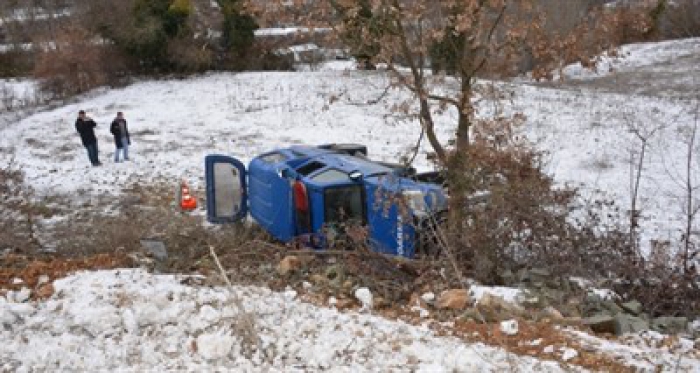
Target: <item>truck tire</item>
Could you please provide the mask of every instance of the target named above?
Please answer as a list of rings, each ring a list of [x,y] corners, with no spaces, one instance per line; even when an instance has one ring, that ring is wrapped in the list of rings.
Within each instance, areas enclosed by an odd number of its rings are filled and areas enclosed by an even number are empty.
[[[359,144],[345,143],[339,144],[329,144],[318,146],[319,148],[334,151],[340,153],[347,154],[353,156],[362,156],[366,157],[368,153],[367,146]]]
[[[415,255],[418,258],[437,258],[443,255],[442,250],[445,243],[441,241],[445,234],[445,230],[447,227],[447,211],[440,211],[429,217],[424,218],[416,224],[416,233],[417,235]]]

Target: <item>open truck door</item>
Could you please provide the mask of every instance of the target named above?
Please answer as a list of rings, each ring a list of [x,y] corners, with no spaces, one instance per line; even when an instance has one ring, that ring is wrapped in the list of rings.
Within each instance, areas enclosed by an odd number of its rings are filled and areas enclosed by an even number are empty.
[[[244,164],[232,157],[221,155],[209,155],[205,157],[205,164],[207,220],[212,223],[231,223],[239,221],[247,216],[248,208],[248,203],[246,177],[246,170]]]

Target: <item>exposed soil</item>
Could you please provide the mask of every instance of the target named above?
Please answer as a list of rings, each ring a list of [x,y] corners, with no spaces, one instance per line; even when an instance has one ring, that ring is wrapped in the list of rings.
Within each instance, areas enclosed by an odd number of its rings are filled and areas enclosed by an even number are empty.
[[[31,298],[42,299],[50,297],[53,293],[53,288],[51,284],[54,280],[64,277],[81,270],[94,270],[130,267],[134,264],[131,259],[124,254],[118,253],[116,254],[100,254],[88,257],[76,259],[53,257],[44,257],[40,258],[23,255],[11,254],[0,256],[0,294],[4,294],[9,290],[19,290],[24,287],[33,290]]]

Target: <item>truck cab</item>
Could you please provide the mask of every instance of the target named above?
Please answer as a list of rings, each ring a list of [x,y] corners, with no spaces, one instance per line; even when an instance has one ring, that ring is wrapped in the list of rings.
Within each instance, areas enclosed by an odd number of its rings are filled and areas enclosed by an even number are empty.
[[[208,155],[205,160],[207,188],[207,218],[212,223],[226,223],[241,220],[248,214],[277,240],[287,242],[306,237],[313,247],[323,247],[329,235],[350,226],[366,227],[366,243],[377,252],[409,257],[415,256],[423,224],[426,219],[434,219],[445,211],[447,203],[444,189],[438,183],[425,182],[404,167],[368,160],[365,146],[350,144],[332,144],[315,147],[309,146],[295,146],[275,150],[253,158],[246,169],[240,161],[224,155]]]

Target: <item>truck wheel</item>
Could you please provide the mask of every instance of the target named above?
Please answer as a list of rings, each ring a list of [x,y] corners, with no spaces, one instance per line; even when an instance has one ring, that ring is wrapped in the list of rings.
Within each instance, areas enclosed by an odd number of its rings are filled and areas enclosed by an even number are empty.
[[[368,153],[366,145],[346,143],[342,143],[340,144],[332,144],[322,145],[318,148],[330,150],[354,156],[364,156],[366,157]]]
[[[418,224],[417,234],[416,257],[419,258],[439,258],[442,254],[444,242],[442,241],[445,236],[445,230],[447,226],[447,213],[444,211],[433,214],[435,215],[425,218]]]

